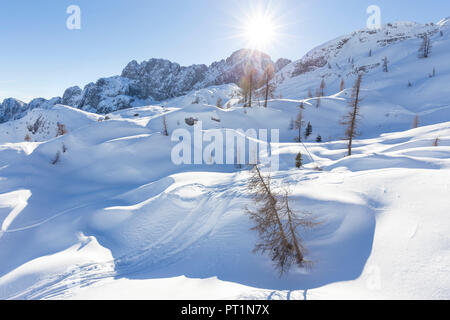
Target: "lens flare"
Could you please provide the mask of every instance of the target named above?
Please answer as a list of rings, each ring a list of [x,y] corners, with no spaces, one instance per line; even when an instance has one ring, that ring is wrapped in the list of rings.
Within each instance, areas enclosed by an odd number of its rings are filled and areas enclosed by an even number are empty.
[[[272,43],[275,37],[276,33],[276,27],[273,21],[269,15],[258,14],[250,18],[249,21],[245,24],[243,30],[244,36],[247,40],[252,48],[259,49],[263,49],[268,46]]]

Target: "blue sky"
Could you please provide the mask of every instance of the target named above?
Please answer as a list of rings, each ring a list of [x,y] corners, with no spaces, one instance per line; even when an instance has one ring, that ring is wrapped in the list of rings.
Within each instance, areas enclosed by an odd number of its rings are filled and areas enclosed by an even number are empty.
[[[102,77],[120,74],[124,66],[133,59],[140,61],[155,57],[168,59],[184,65],[208,63],[228,57],[234,51],[247,46],[247,41],[237,36],[246,16],[251,16],[256,7],[269,7],[274,20],[281,28],[282,36],[264,50],[275,59],[282,57],[297,59],[315,46],[336,37],[364,27],[368,16],[365,11],[369,5],[375,4],[381,8],[382,22],[400,21],[435,22],[450,15],[450,1],[434,0],[385,0],[381,1],[369,0],[221,0],[56,0],[16,0],[0,2],[0,102],[7,97],[15,97],[26,101],[36,97],[61,96],[65,88],[75,85],[83,86]],[[78,5],[81,9],[81,30],[67,30],[66,23],[68,16],[66,10],[69,5]]]

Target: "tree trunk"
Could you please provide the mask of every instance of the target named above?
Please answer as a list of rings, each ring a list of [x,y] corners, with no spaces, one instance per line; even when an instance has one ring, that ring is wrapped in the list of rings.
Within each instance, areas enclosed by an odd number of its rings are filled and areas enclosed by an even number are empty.
[[[265,190],[269,196],[270,197],[271,205],[275,207],[277,202],[271,191],[270,188],[265,182],[258,167],[256,166],[255,168],[257,172],[259,178]],[[279,228],[279,231],[282,238],[285,243],[289,244],[289,242],[285,232],[276,208],[273,208],[272,210],[277,224]]]
[[[302,253],[300,248],[300,244],[299,244],[295,233],[295,229],[293,225],[292,216],[291,217],[292,212],[289,207],[288,202],[287,195],[285,195],[285,203],[288,216],[288,222],[290,231],[293,241],[294,249],[296,253],[297,258],[297,262],[298,264],[302,264],[304,257]]]
[[[359,102],[360,83],[358,83],[356,89],[355,99],[354,102],[352,118],[350,128],[349,140],[348,149],[348,156],[352,156],[352,143],[355,132],[357,111]]]
[[[267,74],[266,82],[265,97],[265,102],[264,107],[267,108],[268,101],[269,91],[269,77]]]
[[[251,74],[250,77],[250,81],[249,96],[249,107],[252,107],[252,99],[253,83],[253,74]]]

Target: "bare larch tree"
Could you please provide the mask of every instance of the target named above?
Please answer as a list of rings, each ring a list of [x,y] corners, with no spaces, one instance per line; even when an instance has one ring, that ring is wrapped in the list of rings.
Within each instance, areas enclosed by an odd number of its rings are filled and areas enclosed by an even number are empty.
[[[268,253],[276,268],[279,272],[280,276],[287,272],[294,263],[300,267],[306,267],[311,264],[303,258],[306,251],[302,244],[302,240],[299,234],[300,227],[307,228],[313,227],[317,224],[304,213],[301,218],[292,210],[289,204],[289,192],[279,193],[272,190],[271,181],[271,177],[263,175],[258,166],[254,166],[251,176],[248,183],[248,188],[257,207],[254,211],[247,208],[247,212],[254,223],[252,230],[256,230],[259,234],[260,242],[255,245],[254,252]]]
[[[253,68],[249,68],[249,69],[247,72],[248,90],[248,106],[251,107],[252,107],[252,101],[253,93],[255,89],[256,81],[255,76],[256,78],[256,70]]]
[[[419,117],[417,114],[414,118],[412,126],[413,129],[416,128],[420,127],[419,126]]]
[[[345,88],[345,82],[343,78],[340,83],[340,91],[343,91]]]
[[[274,70],[273,66],[270,65],[265,69],[263,77],[264,95],[264,107],[267,108],[268,101],[269,97],[272,97],[274,92],[276,88],[274,84],[270,82],[273,79],[274,75]]]
[[[301,131],[304,123],[303,116],[304,104],[302,101],[299,107],[300,109],[294,122],[294,128],[298,130],[298,135],[297,139],[299,143],[300,142],[302,141],[302,133]]]
[[[388,63],[389,62],[387,57],[385,57],[382,59],[383,63],[383,72],[387,72],[385,73],[389,72]]]
[[[326,80],[322,79],[319,89],[319,96],[322,97],[325,95],[324,88],[325,90],[326,85],[325,81]]]
[[[425,34],[422,39],[423,39],[422,43],[419,49],[419,58],[428,58],[431,52],[431,50],[432,46],[431,41],[427,34]]]
[[[352,89],[352,93],[351,97],[349,101],[349,105],[351,108],[347,115],[345,115],[341,123],[346,126],[345,136],[348,141],[348,156],[352,156],[352,144],[353,140],[357,135],[357,126],[360,115],[360,104],[361,100],[360,95],[360,88],[362,80],[362,74],[359,74],[355,83]]]
[[[168,127],[166,117],[164,114],[162,118],[163,126],[163,135],[165,136],[169,136]]]

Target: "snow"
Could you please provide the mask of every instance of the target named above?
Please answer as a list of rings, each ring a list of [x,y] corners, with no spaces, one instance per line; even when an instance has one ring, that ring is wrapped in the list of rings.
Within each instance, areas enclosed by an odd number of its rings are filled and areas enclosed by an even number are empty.
[[[415,34],[448,26],[445,20],[434,27],[400,22],[375,34],[361,33],[331,41],[310,53],[313,57],[327,47],[326,58],[342,66],[340,71],[323,66],[292,77],[297,61],[287,66],[277,76],[278,90],[265,109],[257,99],[253,108],[242,108],[237,85],[213,86],[153,105],[115,111],[104,116],[61,105],[46,109],[34,108],[24,118],[0,124],[0,299],[410,299],[450,299],[450,240],[449,236],[450,146],[450,93],[447,84],[450,79],[450,43],[447,34],[433,33],[433,53],[429,59],[419,59],[416,54],[421,41]],[[177,129],[195,130],[184,121],[191,117],[202,121],[203,132],[220,132],[253,129],[280,129],[280,142],[271,142],[278,152],[281,167],[271,174],[276,187],[290,185],[293,209],[311,212],[322,223],[315,229],[302,231],[308,259],[314,263],[311,269],[294,268],[281,279],[267,257],[251,253],[257,237],[243,208],[252,202],[245,187],[249,176],[248,167],[238,168],[232,165],[174,165],[170,157],[174,142],[161,134],[164,117],[170,133]],[[390,61],[390,73],[385,73],[378,67],[370,70],[363,78],[360,135],[354,143],[353,156],[345,157],[347,145],[341,139],[345,129],[338,123],[348,110],[347,101],[354,75],[347,62],[350,55],[358,66],[374,64],[387,55]],[[294,142],[297,132],[288,126],[296,117],[301,101],[305,105],[304,118],[313,125],[313,133],[304,145]],[[326,95],[316,109],[316,98],[307,98],[307,90],[317,88],[323,76],[327,80]],[[400,33],[409,34],[407,39],[379,46],[386,29],[394,39]],[[40,117],[46,123],[34,134],[27,128]],[[301,170],[294,167],[297,152],[304,154],[305,165]],[[57,122],[66,124],[68,134],[56,137]],[[347,89],[339,91],[339,72],[344,75]],[[416,114],[420,120],[419,128],[410,129]],[[335,47],[344,38],[350,38],[340,50]],[[59,151],[61,160],[54,165],[50,164]],[[223,108],[216,107],[217,98],[222,98]],[[322,143],[313,142],[319,133],[323,139]],[[434,66],[437,72],[435,77],[428,77]],[[306,145],[314,161],[307,157]],[[23,141],[27,133],[32,141]],[[373,47],[372,57],[366,56]]]

